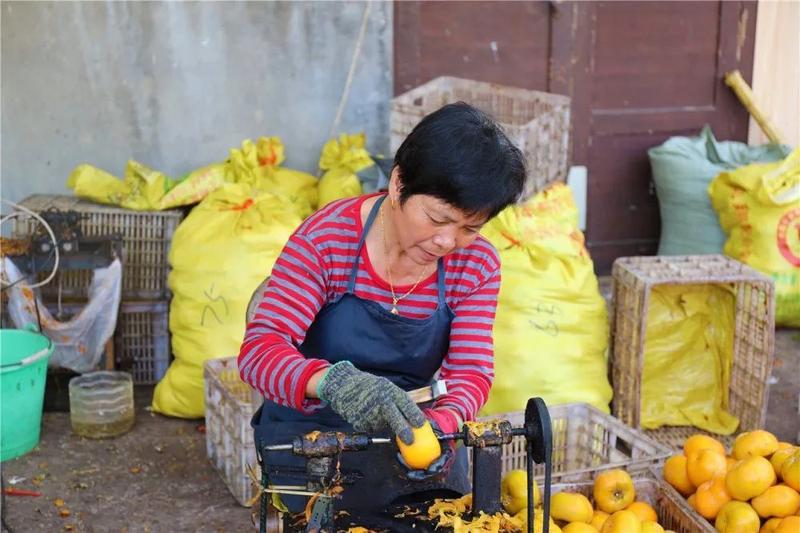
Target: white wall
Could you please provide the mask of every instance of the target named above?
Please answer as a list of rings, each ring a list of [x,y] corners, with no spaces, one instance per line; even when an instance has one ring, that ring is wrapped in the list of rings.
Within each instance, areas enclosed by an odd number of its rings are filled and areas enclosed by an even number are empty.
[[[9,2],[2,2],[2,90],[1,195],[15,202],[34,192],[65,193],[68,173],[79,163],[90,163],[120,176],[129,157],[176,177],[202,165],[227,158],[228,150],[250,136],[279,135],[287,146],[287,166],[315,173],[320,150],[329,133],[345,83],[366,2]],[[388,117],[392,86],[392,3],[372,3],[367,28],[340,131],[366,131],[371,149],[385,153],[388,147]]]
[[[771,120],[786,142],[794,147],[800,146],[800,1],[760,1],[758,5],[753,80],[753,95],[763,111]],[[748,138],[750,144],[761,144],[768,141],[756,122],[751,117]]]

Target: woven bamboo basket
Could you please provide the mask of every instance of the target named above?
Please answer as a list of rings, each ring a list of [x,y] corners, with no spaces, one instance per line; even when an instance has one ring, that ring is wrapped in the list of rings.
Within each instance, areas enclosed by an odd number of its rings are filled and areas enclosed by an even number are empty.
[[[739,262],[721,255],[630,257],[618,259],[613,265],[612,348],[610,371],[614,394],[612,411],[624,424],[640,429],[641,389],[649,298],[653,287],[659,285],[729,284],[734,287],[736,296],[734,343],[728,398],[728,411],[740,420],[738,431],[746,431],[764,427],[768,396],[768,380],[772,366],[774,353],[774,284],[770,278]],[[693,433],[708,433],[692,426],[669,426],[644,432],[656,440],[675,448],[681,448],[684,440]],[[714,435],[730,445],[734,437]]]
[[[548,406],[553,434],[552,469],[553,482],[574,482],[591,480],[597,472],[614,468],[623,468],[631,472],[644,471],[661,464],[672,453],[670,448],[625,425],[613,417],[586,403],[575,403]],[[525,439],[521,435],[502,447],[502,475],[514,469],[526,469],[526,456]],[[479,418],[482,421],[505,419],[515,427],[524,425],[524,412],[521,411]],[[535,476],[544,477],[544,465],[535,465]]]
[[[394,98],[391,105],[391,149],[394,154],[405,138],[423,117],[446,104],[464,101],[491,115],[501,126],[512,141],[524,154],[527,165],[528,176],[522,198],[525,199],[545,188],[549,183],[566,180],[569,143],[570,111],[570,99],[565,96],[452,77],[439,77]]]
[[[653,507],[658,517],[658,522],[666,529],[681,533],[715,532],[715,528],[693,510],[678,492],[651,472],[641,472],[632,476],[637,500],[646,502]],[[574,483],[559,483],[552,485],[551,493],[566,492],[580,493],[592,500],[593,486],[593,481]]]

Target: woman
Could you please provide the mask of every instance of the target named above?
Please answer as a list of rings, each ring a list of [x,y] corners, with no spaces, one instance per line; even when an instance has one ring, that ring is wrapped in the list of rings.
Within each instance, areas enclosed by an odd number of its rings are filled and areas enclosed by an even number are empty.
[[[267,398],[253,419],[256,446],[291,442],[294,437],[316,430],[365,431],[375,435],[390,432],[409,444],[413,441],[411,430],[429,420],[438,432],[455,432],[465,420],[472,420],[487,398],[493,377],[492,329],[500,280],[500,263],[494,248],[478,234],[484,224],[520,196],[525,176],[523,155],[489,117],[465,103],[448,105],[422,119],[397,151],[387,192],[332,202],[306,220],[292,236],[276,262],[253,319],[249,322],[238,360],[242,378]],[[425,471],[410,471],[396,459],[397,449],[392,445],[373,445],[366,451],[342,455],[342,473],[357,481],[343,489],[341,508],[380,508],[413,497],[451,496],[469,491],[465,450],[445,446],[443,455]],[[283,451],[264,454],[272,484],[303,484],[303,460]],[[449,392],[421,410],[404,392],[430,384],[436,372],[446,383]],[[301,510],[304,502],[284,497],[290,510]]]

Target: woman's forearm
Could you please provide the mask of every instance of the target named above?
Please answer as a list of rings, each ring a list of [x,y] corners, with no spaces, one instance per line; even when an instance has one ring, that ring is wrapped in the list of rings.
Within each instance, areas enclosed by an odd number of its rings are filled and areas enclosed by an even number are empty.
[[[306,387],[305,394],[306,398],[316,399],[319,398],[317,391],[318,386],[328,369],[326,368],[318,371],[311,376],[308,381]]]

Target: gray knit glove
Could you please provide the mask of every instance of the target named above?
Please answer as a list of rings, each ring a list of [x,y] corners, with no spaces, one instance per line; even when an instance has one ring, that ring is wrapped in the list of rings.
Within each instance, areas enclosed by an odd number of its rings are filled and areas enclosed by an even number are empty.
[[[387,379],[358,370],[348,360],[332,365],[319,383],[317,391],[320,399],[329,403],[332,409],[346,421],[351,424],[356,431],[375,433],[387,427],[405,443],[410,445],[413,441],[412,427],[421,427],[427,419],[407,393]]]

